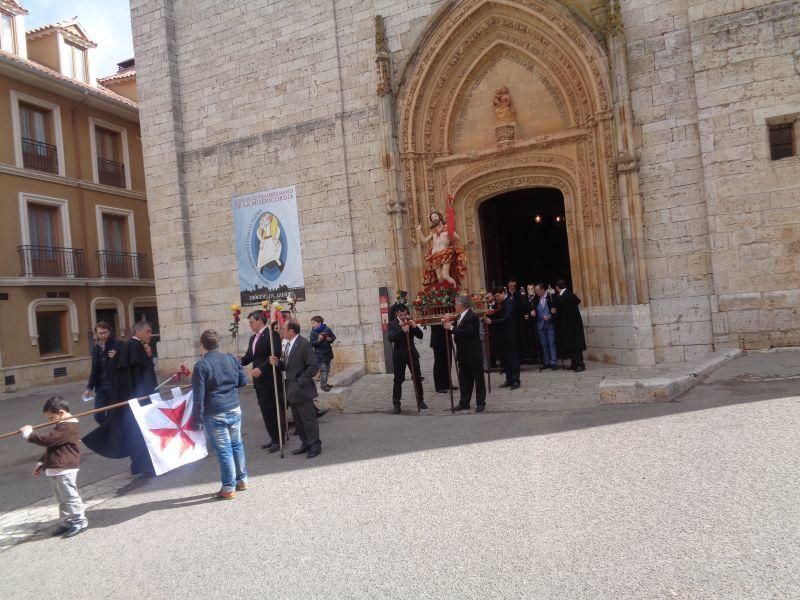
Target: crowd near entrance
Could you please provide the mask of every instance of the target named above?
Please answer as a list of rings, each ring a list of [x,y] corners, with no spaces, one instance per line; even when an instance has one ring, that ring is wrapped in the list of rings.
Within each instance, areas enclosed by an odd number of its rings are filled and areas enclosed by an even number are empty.
[[[483,245],[485,281],[488,290],[506,284],[512,277],[522,285],[540,282],[551,284],[562,278],[572,288],[569,253],[563,194],[559,190],[550,188],[528,188],[498,195],[482,203],[478,211]]]

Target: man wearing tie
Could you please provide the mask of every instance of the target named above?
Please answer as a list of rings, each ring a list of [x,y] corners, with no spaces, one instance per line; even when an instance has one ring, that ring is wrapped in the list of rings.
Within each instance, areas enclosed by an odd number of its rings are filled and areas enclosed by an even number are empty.
[[[452,409],[456,411],[469,410],[472,393],[474,386],[476,393],[476,413],[485,411],[486,393],[483,371],[483,352],[480,337],[480,321],[476,314],[470,309],[470,299],[466,296],[458,296],[455,300],[455,309],[459,313],[455,321],[447,321],[444,325],[445,329],[452,334],[456,347],[456,358],[458,365],[458,372],[460,392],[460,403]]]
[[[243,366],[253,364],[251,374],[259,406],[270,440],[261,447],[272,454],[280,449],[280,437],[278,425],[278,410],[280,410],[282,431],[286,432],[286,418],[284,406],[282,399],[282,383],[278,381],[279,409],[276,408],[275,387],[272,368],[268,361],[271,355],[281,357],[281,338],[277,332],[272,332],[272,346],[268,336],[269,329],[266,323],[267,317],[266,312],[259,310],[254,310],[248,316],[248,323],[253,333],[248,343],[248,348],[246,354],[240,358]]]
[[[269,362],[285,372],[287,400],[292,411],[296,432],[301,441],[301,446],[291,452],[295,455],[307,453],[307,458],[313,458],[321,454],[321,444],[316,409],[314,401],[318,394],[313,378],[319,369],[314,349],[308,340],[299,335],[300,327],[298,320],[290,319],[281,326],[281,335],[288,342],[283,358],[269,357]]]

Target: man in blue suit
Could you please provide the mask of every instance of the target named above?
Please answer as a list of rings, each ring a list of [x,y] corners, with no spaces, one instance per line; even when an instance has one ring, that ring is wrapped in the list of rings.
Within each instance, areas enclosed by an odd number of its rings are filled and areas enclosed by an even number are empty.
[[[533,309],[531,316],[535,317],[536,329],[542,353],[542,361],[544,368],[557,369],[557,359],[555,337],[556,333],[551,312],[552,305],[551,300],[542,284],[536,284],[534,290],[536,298],[532,302]]]

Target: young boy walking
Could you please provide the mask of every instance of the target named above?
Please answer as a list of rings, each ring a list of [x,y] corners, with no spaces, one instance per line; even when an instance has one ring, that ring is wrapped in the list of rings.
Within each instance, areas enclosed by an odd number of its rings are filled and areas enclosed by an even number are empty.
[[[330,365],[333,358],[332,343],[335,341],[336,337],[330,328],[324,324],[324,319],[320,316],[314,316],[311,320],[312,330],[309,339],[315,351],[316,357],[319,364],[320,382],[321,389],[326,392],[332,389],[328,382],[328,377],[330,369]]]
[[[80,434],[78,419],[72,417],[67,402],[60,396],[53,396],[46,401],[43,408],[44,416],[51,422],[60,421],[47,432],[35,433],[29,424],[20,428],[20,434],[30,442],[47,448],[32,472],[34,477],[40,476],[43,469],[49,479],[55,497],[59,505],[61,524],[52,533],[53,537],[59,535],[65,538],[73,537],[88,528],[88,522],[84,513],[84,506],[77,489],[76,480],[79,468],[80,456],[79,444]]]

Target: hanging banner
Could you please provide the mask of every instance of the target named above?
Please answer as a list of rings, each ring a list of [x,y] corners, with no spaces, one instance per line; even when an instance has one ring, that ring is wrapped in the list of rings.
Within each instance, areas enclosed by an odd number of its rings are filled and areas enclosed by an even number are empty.
[[[284,300],[291,291],[298,300],[305,300],[305,292],[295,186],[289,186],[232,198],[241,302],[242,306],[259,304],[264,300],[272,301]]]

